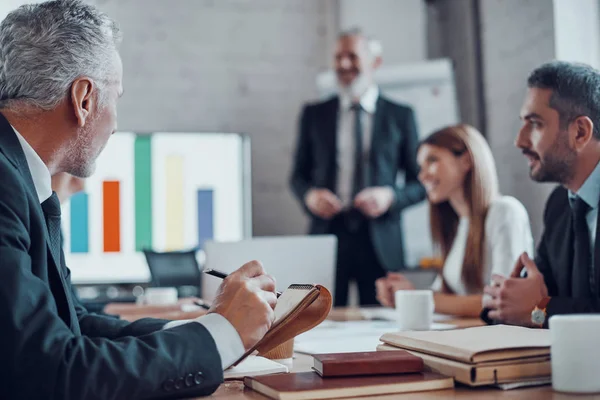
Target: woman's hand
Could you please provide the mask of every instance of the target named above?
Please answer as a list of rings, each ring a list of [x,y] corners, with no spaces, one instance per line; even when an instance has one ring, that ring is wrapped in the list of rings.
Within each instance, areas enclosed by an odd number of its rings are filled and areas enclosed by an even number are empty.
[[[395,292],[399,290],[414,290],[414,286],[410,280],[409,280],[400,273],[391,272],[385,277],[380,278],[376,281],[377,299],[383,306],[394,307],[395,299]]]

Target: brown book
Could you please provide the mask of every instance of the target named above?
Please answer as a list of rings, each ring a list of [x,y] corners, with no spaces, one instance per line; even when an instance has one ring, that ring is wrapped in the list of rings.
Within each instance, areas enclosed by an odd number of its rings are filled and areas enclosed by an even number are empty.
[[[444,331],[422,331],[387,333],[380,338],[386,344],[406,350],[416,351],[464,363],[473,364],[484,362],[514,360],[530,357],[550,356],[550,337],[549,330],[541,329],[533,329],[515,326],[501,325],[495,325]]]
[[[303,373],[279,374],[267,376],[245,378],[244,382],[246,386],[272,399],[285,400],[312,400],[338,398],[353,398],[362,396],[405,393],[453,388],[454,382],[452,378],[434,373],[421,373],[356,377],[338,377],[324,378],[313,372],[301,372]]]
[[[411,354],[421,357],[424,362],[424,371],[438,373],[453,377],[456,381],[471,386],[477,386],[497,384],[505,384],[525,381],[534,379],[547,378],[551,376],[551,363],[549,355],[528,357],[515,360],[511,360],[484,362],[474,364],[461,362],[441,357],[410,350]],[[378,351],[391,353],[402,350],[396,347],[384,344],[377,347]]]
[[[314,355],[314,370],[323,377],[342,376],[375,375],[409,373],[421,372],[423,369],[423,360],[419,357],[413,355],[406,351],[382,352],[367,352],[339,353],[318,354]]]

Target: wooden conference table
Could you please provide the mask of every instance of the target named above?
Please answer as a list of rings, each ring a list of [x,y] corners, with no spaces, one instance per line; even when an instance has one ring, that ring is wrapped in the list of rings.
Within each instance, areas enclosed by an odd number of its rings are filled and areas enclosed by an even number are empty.
[[[435,399],[475,399],[479,400],[512,399],[543,400],[586,399],[600,399],[600,395],[572,395],[554,392],[550,385],[504,391],[500,389],[487,387],[473,388],[457,383],[454,389],[390,395],[362,397],[366,400],[376,400],[409,399],[416,398],[424,400]],[[236,380],[234,381],[227,381],[219,387],[217,391],[211,396],[198,398],[199,399],[246,400],[250,399],[257,400],[264,400],[269,398],[244,387],[243,382]],[[363,319],[360,309],[333,309],[328,319],[340,321],[350,321]],[[311,370],[313,361],[311,356],[303,354],[295,354],[291,372],[302,372]],[[455,325],[459,328],[463,328],[483,325],[482,320],[462,318],[443,322]]]

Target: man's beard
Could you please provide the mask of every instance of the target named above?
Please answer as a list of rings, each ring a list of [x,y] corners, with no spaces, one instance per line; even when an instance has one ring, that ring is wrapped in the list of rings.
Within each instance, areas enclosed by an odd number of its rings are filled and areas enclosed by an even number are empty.
[[[67,170],[70,174],[80,178],[86,178],[92,175],[95,171],[97,154],[95,155],[92,147],[93,137],[93,133],[90,129],[83,128],[83,129],[74,142],[68,154],[69,162],[69,167]]]
[[[338,82],[338,89],[340,93],[349,97],[353,99],[357,99],[361,97],[365,93],[368,88],[370,84],[368,79],[364,73],[358,73],[356,77],[350,84],[345,86]]]
[[[574,166],[577,157],[576,152],[569,148],[567,132],[560,132],[552,145],[546,152],[543,158],[530,151],[525,150],[522,152],[536,155],[539,166],[537,171],[530,170],[530,178],[538,182],[554,182],[563,184],[572,179]]]

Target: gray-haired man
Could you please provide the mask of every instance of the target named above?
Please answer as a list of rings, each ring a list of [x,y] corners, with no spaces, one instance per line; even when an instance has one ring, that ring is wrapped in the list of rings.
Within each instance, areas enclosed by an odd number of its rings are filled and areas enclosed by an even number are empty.
[[[117,49],[119,32],[114,22],[94,8],[73,0],[59,0],[20,8],[8,15],[0,26],[0,210],[0,324],[2,335],[0,343],[0,399],[117,399],[186,397],[211,394],[223,380],[223,370],[260,339],[272,324],[276,300],[273,281],[258,262],[250,262],[228,277],[208,314],[193,321],[142,320],[132,323],[87,313],[71,295],[71,285],[60,244],[60,207],[57,196],[51,189],[51,176],[62,171],[85,178],[94,172],[95,160],[116,128],[116,103],[122,92],[122,65]]]
[[[361,305],[377,305],[375,281],[390,272],[405,269],[401,216],[404,209],[423,200],[426,192],[417,180],[418,168],[416,161],[418,137],[413,109],[408,106],[396,103],[381,95],[374,81],[374,74],[381,62],[381,50],[377,42],[368,40],[360,30],[354,28],[339,35],[334,56],[334,64],[338,82],[338,95],[324,101],[305,105],[301,113],[298,139],[290,183],[291,189],[311,219],[310,234],[335,234],[338,239],[338,251],[335,290],[335,306],[347,306],[349,282],[356,281]],[[405,174],[405,183],[399,184],[396,179],[399,173]]]

